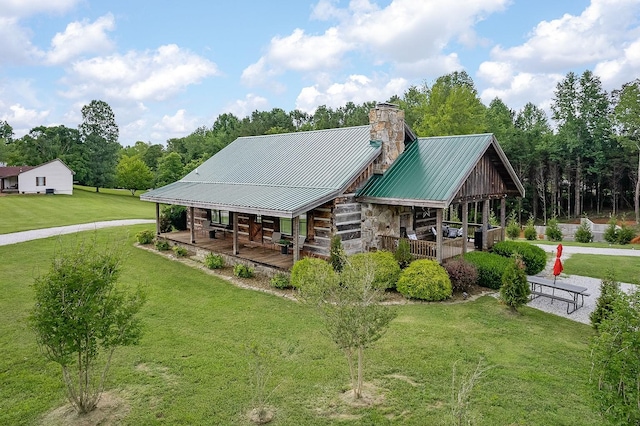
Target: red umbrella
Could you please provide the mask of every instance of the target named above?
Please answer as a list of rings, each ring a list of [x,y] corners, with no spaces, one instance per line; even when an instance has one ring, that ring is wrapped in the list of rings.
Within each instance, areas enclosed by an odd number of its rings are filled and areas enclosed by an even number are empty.
[[[563,271],[563,267],[562,262],[560,258],[562,254],[562,244],[559,244],[557,248],[556,257],[555,263],[553,269],[554,279],[554,283],[558,275]]]

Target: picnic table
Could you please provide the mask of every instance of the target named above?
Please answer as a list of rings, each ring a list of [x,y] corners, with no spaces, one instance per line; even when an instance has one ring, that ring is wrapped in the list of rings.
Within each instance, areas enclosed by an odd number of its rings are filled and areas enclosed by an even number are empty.
[[[551,280],[537,276],[527,276],[527,279],[531,286],[531,300],[541,297],[546,297],[551,299],[552,304],[554,299],[567,303],[567,314],[571,314],[579,308],[584,306],[584,296],[590,296],[586,287],[578,286],[561,281]],[[556,289],[565,293],[556,294]],[[572,305],[573,309],[569,310]]]

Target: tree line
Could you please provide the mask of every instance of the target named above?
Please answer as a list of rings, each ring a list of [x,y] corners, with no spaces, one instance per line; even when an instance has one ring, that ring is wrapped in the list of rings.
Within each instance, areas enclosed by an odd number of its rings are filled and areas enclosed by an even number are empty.
[[[473,81],[466,72],[454,72],[437,78],[434,83],[414,86],[386,101],[397,104],[405,111],[406,122],[420,137],[493,132],[526,189],[526,196],[508,207],[517,213],[521,223],[532,217],[546,221],[553,217],[576,218],[588,211],[597,215],[609,212],[615,215],[624,210],[634,209],[636,221],[640,220],[640,79],[633,80],[608,94],[597,76],[588,70],[579,75],[571,71],[556,85],[551,106],[551,117],[542,109],[530,102],[518,111],[511,109],[499,98],[493,99],[487,107],[483,104]],[[168,139],[165,145],[140,142],[124,147],[118,143],[118,128],[111,108],[104,101],[93,101],[82,109],[83,122],[76,128],[35,126],[26,136],[14,139],[10,123],[0,121],[0,161],[12,165],[36,165],[59,157],[76,172],[75,179],[80,183],[98,188],[114,186],[135,190],[161,186],[176,181],[239,137],[355,126],[368,124],[368,113],[377,101],[366,102],[358,105],[351,102],[335,109],[322,105],[312,115],[296,109],[289,113],[277,107],[269,111],[256,111],[241,119],[230,113],[219,115],[211,127],[199,127],[186,137]]]

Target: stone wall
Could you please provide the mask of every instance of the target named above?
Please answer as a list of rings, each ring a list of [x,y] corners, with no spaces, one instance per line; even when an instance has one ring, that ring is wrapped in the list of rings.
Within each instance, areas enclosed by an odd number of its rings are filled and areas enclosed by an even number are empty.
[[[404,111],[399,109],[396,105],[390,104],[379,104],[369,112],[369,119],[371,127],[370,134],[371,141],[381,141],[382,154],[376,162],[376,172],[382,173],[388,169],[395,160],[404,150],[404,139],[405,135],[404,128]]]
[[[392,206],[367,203],[362,203],[362,215],[361,238],[364,252],[380,249],[378,236],[387,236],[400,237],[400,216],[404,209],[402,206]]]

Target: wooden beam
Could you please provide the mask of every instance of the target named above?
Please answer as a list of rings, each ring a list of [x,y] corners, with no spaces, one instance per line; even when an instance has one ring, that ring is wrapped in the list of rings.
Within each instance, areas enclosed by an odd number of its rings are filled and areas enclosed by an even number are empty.
[[[294,265],[299,259],[299,249],[300,251],[299,243],[299,239],[300,231],[299,233],[300,222],[300,218],[301,217],[297,216],[293,218],[292,222],[293,246],[294,251],[293,255],[293,259]]]
[[[190,206],[189,210],[190,216],[190,239],[192,244],[196,242],[195,239],[195,235],[194,218],[195,208]]]
[[[436,227],[437,231],[436,240],[436,259],[438,263],[442,263],[443,257],[443,208],[438,208],[437,211]]]
[[[490,200],[486,199],[483,203],[482,220],[483,225],[482,226],[482,250],[487,252],[488,248],[488,234],[489,214]]]
[[[501,220],[501,240],[503,241],[505,240],[506,228],[506,199],[504,196],[501,200],[500,208]]]
[[[463,256],[467,252],[468,230],[468,204],[467,202],[463,202],[462,207],[462,227],[463,231],[462,238],[463,239],[462,252]]]
[[[160,223],[160,205],[159,203],[155,203],[155,210],[156,230],[156,235],[159,236],[160,236],[161,232]]]
[[[238,233],[238,213],[236,212],[229,212],[232,216],[233,224],[233,252],[234,256],[239,254]]]

